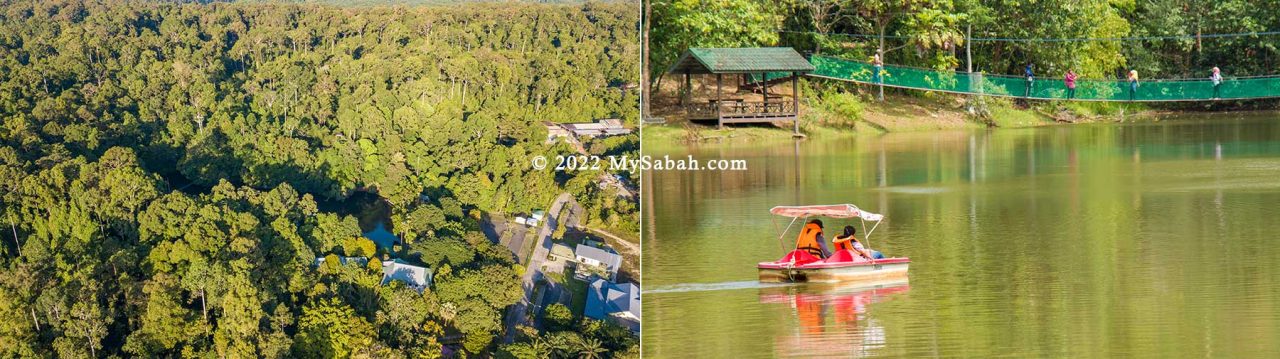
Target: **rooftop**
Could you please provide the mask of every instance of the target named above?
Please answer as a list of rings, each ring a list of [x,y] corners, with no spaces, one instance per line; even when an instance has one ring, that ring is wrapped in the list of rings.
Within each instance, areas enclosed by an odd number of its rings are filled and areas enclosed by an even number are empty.
[[[421,291],[431,284],[433,272],[430,268],[423,267],[410,264],[399,259],[383,262],[383,271],[384,275],[382,281],[383,286],[393,281],[400,281],[412,288],[416,290]]]
[[[815,67],[807,60],[793,49],[789,47],[767,47],[765,48],[690,48],[673,64],[668,73],[712,74],[735,73],[794,72],[808,73],[814,71]]]
[[[567,258],[571,259],[575,257],[573,249],[572,249],[565,245],[557,243],[558,244],[553,244],[550,254],[556,256],[563,258]]]
[[[366,266],[369,260],[365,257],[355,257],[337,256],[340,265],[346,265],[350,263],[354,263],[360,266]],[[317,257],[312,265],[317,267],[321,265],[326,261],[325,257]]]
[[[641,308],[639,287],[632,283],[626,283],[620,284],[609,282],[603,279],[598,279],[590,284],[586,306],[584,310],[584,316],[599,320],[604,320],[611,317],[621,320],[623,325],[634,331],[639,329],[638,325],[641,317]]]
[[[545,122],[544,124],[548,129],[548,135],[553,137],[558,136],[567,136],[571,134],[575,136],[588,136],[595,137],[631,134],[632,130],[625,127],[619,119],[602,119],[594,122],[584,123],[559,123]]]
[[[622,257],[617,254],[609,252],[603,249],[582,244],[578,244],[574,251],[576,256],[591,259],[602,263],[609,268],[615,270],[619,267],[622,261]]]

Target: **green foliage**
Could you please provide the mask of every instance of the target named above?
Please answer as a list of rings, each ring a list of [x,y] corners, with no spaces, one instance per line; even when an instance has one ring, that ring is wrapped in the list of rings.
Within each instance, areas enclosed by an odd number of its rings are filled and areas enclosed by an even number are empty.
[[[362,257],[373,258],[377,252],[376,244],[370,239],[362,237],[352,237],[343,241],[343,251],[347,256],[356,257]]]
[[[371,346],[375,338],[373,326],[364,319],[356,315],[352,308],[334,298],[320,300],[306,306],[299,320],[299,332],[294,348],[294,353],[304,357],[323,358],[349,358],[354,350]]]
[[[316,248],[318,252],[336,252],[341,248],[343,241],[360,236],[361,232],[359,226],[355,217],[351,216],[340,217],[332,213],[317,213],[315,224],[309,227],[310,236],[304,237],[308,239],[307,244],[309,247]]]
[[[1074,69],[1084,79],[1123,78],[1120,72],[1135,69],[1148,78],[1206,78],[1212,66],[1222,67],[1226,76],[1272,74],[1280,51],[1273,40],[1258,37],[1184,38],[1113,41],[1061,41],[1057,42],[1007,41],[965,43],[965,33],[971,29],[973,37],[1032,39],[1155,37],[1268,31],[1280,27],[1280,14],[1267,4],[1240,0],[1207,2],[1107,0],[1067,1],[961,0],[847,2],[832,0],[810,0],[762,4],[751,1],[722,2],[686,1],[654,1],[652,75],[656,77],[689,46],[769,46],[778,43],[821,54],[866,60],[878,49],[885,49],[885,63],[948,70],[966,68],[963,46],[971,46],[975,72],[1020,75],[1026,63],[1033,63],[1039,78],[1059,78],[1068,69]],[[842,33],[869,34],[865,37],[842,37]]]
[[[1275,37],[1249,37],[1170,39],[1152,40],[1126,46],[1121,50],[1129,65],[1147,78],[1178,77],[1208,78],[1211,67],[1220,66],[1224,77],[1256,75],[1273,75],[1280,55]],[[1123,16],[1129,21],[1132,36],[1162,36],[1196,34],[1237,33],[1272,31],[1280,27],[1280,11],[1276,11],[1275,3],[1236,0],[1204,2],[1180,2],[1165,0],[1148,1],[1124,1]]]
[[[853,127],[857,122],[861,120],[865,104],[862,101],[857,94],[849,92],[831,91],[821,93],[816,102],[817,107],[825,115],[818,120],[820,124],[836,127]]]
[[[594,320],[586,320],[568,330],[554,331],[541,335],[530,333],[520,342],[502,346],[499,352],[499,357],[520,358],[626,358],[637,357],[639,343],[626,329]]]
[[[778,40],[778,31],[783,24],[784,14],[778,10],[778,3],[764,0],[661,0],[651,2],[653,17],[650,32],[650,78],[658,78],[689,47],[718,47],[773,46]]]
[[[528,170],[527,158],[547,152],[541,121],[576,122],[609,117],[636,123],[638,94],[621,86],[633,81],[638,65],[638,36],[638,13],[632,5],[616,3],[577,6],[474,4],[466,7],[363,8],[349,9],[307,5],[231,4],[189,6],[126,3],[110,4],[66,0],[49,3],[8,4],[12,14],[0,21],[0,33],[9,34],[0,64],[13,71],[0,82],[9,99],[0,110],[0,118],[24,132],[22,138],[63,142],[67,150],[94,158],[113,146],[131,147],[166,177],[185,177],[198,186],[212,186],[222,181],[269,189],[284,183],[324,199],[339,199],[357,190],[375,191],[398,208],[408,207],[427,189],[438,189],[486,211],[525,211],[548,201],[555,183],[549,172]],[[45,150],[31,146],[27,159],[45,156]]]
[[[410,245],[412,252],[419,254],[419,260],[431,267],[438,267],[442,264],[448,263],[459,264],[463,264],[471,262],[475,258],[476,254],[475,250],[459,239],[454,237],[446,237],[442,238],[426,238]]]
[[[548,329],[552,331],[571,330],[576,321],[573,314],[567,306],[559,303],[556,303],[546,307],[544,315],[544,324]]]
[[[483,355],[501,329],[501,312],[523,294],[509,256],[475,231],[476,221],[463,213],[522,211],[544,207],[565,185],[548,171],[531,171],[526,159],[561,149],[545,144],[541,121],[575,122],[611,116],[635,124],[636,94],[621,87],[638,72],[637,14],[632,4],[477,4],[469,6],[341,8],[302,4],[144,2],[59,0],[0,4],[0,192],[0,221],[6,228],[0,254],[0,357],[438,357],[445,333],[464,333],[468,351]],[[439,269],[438,287],[419,292],[396,285],[382,286],[377,257],[366,267],[340,266],[334,253],[373,257],[377,248],[361,236],[357,217],[320,209],[356,193],[375,193],[389,202],[395,228]],[[317,256],[327,256],[325,269],[310,267]]]
[[[436,294],[441,302],[456,309],[453,319],[454,326],[466,335],[467,339],[463,344],[468,352],[477,353],[485,349],[501,328],[501,309],[515,303],[523,294],[520,285],[520,279],[511,267],[496,265],[487,265],[477,269],[464,269],[437,275]]]

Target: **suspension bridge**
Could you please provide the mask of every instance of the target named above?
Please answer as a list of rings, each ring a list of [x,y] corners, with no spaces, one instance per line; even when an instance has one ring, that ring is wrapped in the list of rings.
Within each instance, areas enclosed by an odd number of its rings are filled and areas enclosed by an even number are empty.
[[[1207,75],[1202,79],[1155,79],[1139,81],[1136,90],[1132,90],[1129,80],[1080,78],[1076,80],[1076,90],[1072,97],[1062,78],[1037,77],[1029,82],[1025,77],[939,70],[900,66],[883,65],[876,77],[876,67],[872,63],[818,55],[812,55],[809,60],[815,69],[807,76],[897,88],[965,94],[1044,100],[1169,102],[1184,101],[1242,100],[1274,98],[1280,97],[1280,76],[1238,77],[1225,77],[1216,87]]]

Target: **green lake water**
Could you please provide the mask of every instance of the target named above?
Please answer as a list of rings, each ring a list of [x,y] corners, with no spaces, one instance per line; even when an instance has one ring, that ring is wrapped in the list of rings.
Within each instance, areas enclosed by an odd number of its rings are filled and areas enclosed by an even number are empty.
[[[1038,128],[914,133],[750,144],[681,146],[644,143],[646,155],[748,160],[748,171],[700,172],[655,171],[645,172],[643,261],[644,353],[646,357],[852,357],[1280,357],[1280,114],[1253,114],[1205,117],[1187,116],[1146,123],[1055,126]],[[777,228],[788,223],[767,213],[773,205],[852,203],[888,218],[869,239],[872,248],[912,259],[909,282],[876,286],[840,285],[761,286],[756,280],[755,263],[781,257]],[[851,222],[826,219],[828,233]],[[794,245],[795,229],[784,240]]]

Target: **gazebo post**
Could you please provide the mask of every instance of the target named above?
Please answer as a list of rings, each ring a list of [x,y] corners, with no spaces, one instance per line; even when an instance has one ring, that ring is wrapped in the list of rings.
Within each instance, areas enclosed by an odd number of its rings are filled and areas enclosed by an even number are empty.
[[[716,76],[717,85],[716,90],[716,96],[714,104],[716,110],[715,111],[717,117],[718,129],[723,129],[723,118],[721,114],[722,102],[722,79],[723,75],[721,73],[717,73]]]
[[[762,81],[761,85],[762,93],[762,99],[766,107],[767,107],[769,88],[769,83],[768,72],[762,72]]]
[[[792,74],[793,103],[794,121],[793,119],[794,133],[799,135],[799,128],[798,123],[800,118],[799,115],[799,109],[798,104],[799,98],[798,77],[798,73],[793,71]]]
[[[692,89],[691,84],[690,73],[688,69],[684,73],[684,93],[681,98],[681,102],[682,106],[688,106],[689,99],[691,98],[691,93]]]

